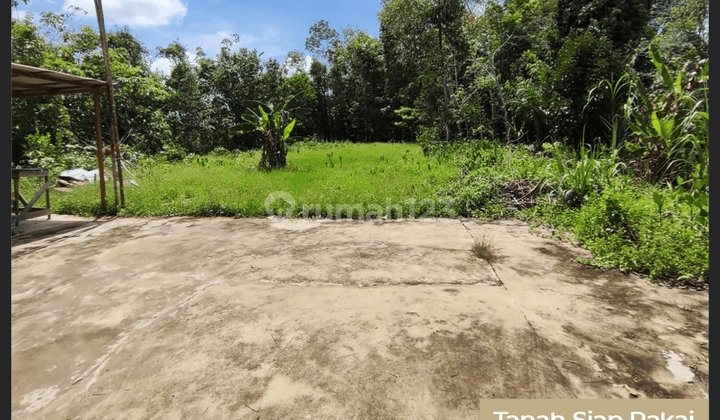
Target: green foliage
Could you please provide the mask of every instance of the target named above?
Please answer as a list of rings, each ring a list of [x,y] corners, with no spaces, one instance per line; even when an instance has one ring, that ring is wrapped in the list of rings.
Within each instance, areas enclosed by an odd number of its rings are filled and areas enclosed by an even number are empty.
[[[555,153],[555,163],[551,172],[553,174],[555,183],[561,200],[571,206],[578,206],[583,204],[589,200],[589,195],[598,188],[598,162],[595,158],[594,153],[583,145],[579,153],[579,159],[573,158],[568,161],[564,158],[562,153]]]
[[[612,186],[613,182],[626,166],[623,162],[617,162],[617,149],[603,157],[602,147],[590,148],[583,144],[578,152],[569,152],[559,144],[552,146],[547,145],[547,149],[552,149],[554,156],[554,162],[547,167],[550,177],[550,182],[555,188],[558,194],[558,198],[565,204],[574,207],[580,206],[588,201],[593,192],[599,192],[606,186]]]
[[[582,144],[585,138],[603,137],[605,133],[605,126],[599,116],[603,115],[598,104],[586,103],[587,93],[605,79],[611,79],[613,74],[622,74],[624,58],[614,50],[611,41],[603,37],[598,37],[588,30],[578,35],[568,37],[558,52],[554,67],[549,77],[550,88],[547,100],[550,104],[548,117],[552,127],[550,133],[559,138],[567,137],[573,146],[578,147]]]
[[[512,216],[519,208],[504,201],[502,186],[506,182],[517,179],[526,179],[539,180],[548,176],[547,169],[548,159],[533,155],[526,148],[505,147],[488,140],[463,143],[438,144],[429,149],[429,155],[440,164],[451,164],[459,170],[460,177],[444,186],[440,186],[438,194],[452,202],[452,207],[459,216],[482,217],[491,219]]]
[[[701,175],[701,168],[698,166],[692,175],[692,178],[685,182],[680,175],[676,179],[678,186],[677,190],[673,188],[671,183],[668,182],[669,194],[679,202],[684,202],[689,206],[690,212],[689,217],[691,221],[696,222],[699,228],[705,232],[709,232],[709,180]]]
[[[554,226],[557,232],[572,232],[574,240],[592,252],[593,258],[582,261],[594,266],[606,268],[623,268],[648,275],[652,279],[679,280],[691,278],[707,282],[709,278],[708,234],[687,221],[688,207],[680,205],[678,213],[658,214],[656,198],[658,190],[629,187],[622,190],[610,188],[599,195],[593,195],[586,205],[573,210],[562,209],[552,206],[534,208],[523,212],[524,216],[530,217],[534,220]]]
[[[309,28],[310,37],[307,37],[305,46],[307,50],[317,58],[321,58],[328,62],[333,52],[333,49],[339,45],[340,41],[339,35],[336,30],[330,28],[329,24],[326,20],[321,20]]]
[[[61,172],[67,169],[78,168],[89,170],[93,169],[97,167],[97,162],[96,147],[93,145],[84,145],[73,142],[69,143],[58,142],[53,143],[50,133],[42,134],[37,129],[36,133],[30,135],[24,140],[27,148],[25,152],[25,160],[22,166],[48,169],[51,178],[55,178]]]
[[[422,0],[392,0],[383,2],[383,9],[379,12],[380,34],[387,84],[388,105],[390,110],[399,110],[403,107],[416,109],[422,124],[426,126],[438,124],[443,129],[443,140],[447,141],[450,130],[457,131],[457,126],[450,121],[451,108],[457,108],[453,95],[460,87],[465,71],[470,50],[464,26],[468,15],[461,1],[453,0],[431,1]],[[388,130],[398,127],[403,139],[411,128],[393,125],[388,125]],[[401,117],[388,114],[396,122],[402,122]]]
[[[696,62],[709,58],[709,0],[670,0],[659,2],[653,2],[652,19],[651,23],[656,34],[653,43],[657,45],[658,49],[667,60],[667,64],[672,70],[677,71],[687,62]]]
[[[166,143],[163,147],[160,153],[164,160],[168,162],[176,162],[183,161],[188,155],[184,148],[175,143]]]
[[[645,28],[650,18],[649,2],[642,0],[628,0],[620,2],[610,2],[602,0],[558,0],[557,7],[557,21],[558,37],[561,39],[583,31],[591,31],[597,33],[611,41],[613,48],[631,50],[636,42],[645,36]]]
[[[689,77],[681,70],[676,76],[672,76],[655,46],[650,44],[649,50],[663,87],[661,93],[652,98],[638,77],[634,78],[632,95],[628,97],[625,107],[627,122],[634,134],[634,141],[626,145],[632,157],[643,163],[645,173],[637,174],[652,182],[663,179],[672,181],[678,175],[689,177],[694,170],[701,179],[706,176],[709,163],[709,60],[701,61]]]
[[[601,80],[598,85],[589,91],[587,102],[583,111],[594,102],[604,100],[606,102],[605,115],[600,114],[600,119],[610,134],[610,147],[616,158],[620,147],[623,145],[627,136],[628,125],[624,117],[624,103],[627,97],[630,84],[627,74],[623,74],[615,82],[614,78]]]
[[[337,114],[344,116],[335,120],[334,130],[338,135],[353,141],[370,142],[385,140],[390,127],[390,114],[386,102],[383,97],[383,90],[385,78],[384,61],[381,42],[362,32],[356,34],[345,44],[337,46],[334,51],[332,62],[333,66],[329,74],[330,87],[333,93],[329,101]]]

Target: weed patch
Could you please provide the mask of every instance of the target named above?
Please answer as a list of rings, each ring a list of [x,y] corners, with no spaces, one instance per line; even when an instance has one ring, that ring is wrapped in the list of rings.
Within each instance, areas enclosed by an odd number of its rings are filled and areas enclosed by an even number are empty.
[[[479,258],[485,260],[490,263],[497,261],[499,257],[499,251],[496,246],[492,241],[484,235],[479,238],[474,238],[474,243],[472,247],[473,253]]]

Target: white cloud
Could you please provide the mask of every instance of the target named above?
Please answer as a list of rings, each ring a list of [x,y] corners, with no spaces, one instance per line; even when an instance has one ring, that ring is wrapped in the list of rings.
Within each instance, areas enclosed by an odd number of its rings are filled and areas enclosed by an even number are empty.
[[[151,70],[159,72],[165,75],[169,75],[172,68],[172,62],[168,59],[164,57],[160,57],[151,63]]]
[[[309,73],[312,61],[312,57],[308,55],[304,56],[304,61],[302,66],[305,73]],[[288,70],[288,76],[293,76],[296,72],[297,74],[296,68],[291,68],[289,69]]]
[[[169,76],[174,66],[173,62],[169,59],[164,57],[159,57],[151,63],[151,70],[161,73],[164,75]],[[197,54],[193,53],[185,53],[189,63],[195,63],[197,58]]]
[[[215,33],[208,33],[199,35],[197,39],[200,43],[200,45],[207,54],[207,50],[215,50],[219,51],[221,44],[222,40],[226,38],[232,40],[232,36],[230,32],[226,31],[219,31]]]
[[[31,13],[29,11],[23,10],[14,10],[11,12],[12,18],[14,18],[21,21],[24,20],[25,17],[27,13]]]
[[[306,74],[309,73],[310,68],[312,63],[312,57],[306,55],[304,58],[303,69]],[[295,68],[292,68],[288,69],[288,76],[292,76],[297,72]]]
[[[183,18],[187,13],[187,4],[183,3],[179,0],[103,0],[103,14],[106,27],[115,24],[119,26],[126,25],[130,27],[148,27],[169,25],[174,18]],[[95,18],[95,5],[93,0],[65,0],[62,7],[64,11],[69,5],[80,7],[88,12],[88,16]]]

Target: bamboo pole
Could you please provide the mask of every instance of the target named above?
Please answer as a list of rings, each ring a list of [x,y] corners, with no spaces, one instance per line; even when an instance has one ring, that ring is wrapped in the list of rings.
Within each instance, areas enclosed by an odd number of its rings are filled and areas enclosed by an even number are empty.
[[[117,204],[117,186],[119,182],[120,198],[120,206],[125,207],[121,157],[119,146],[119,137],[117,129],[117,122],[114,97],[114,88],[112,84],[111,71],[109,61],[107,39],[105,31],[103,14],[101,0],[95,0],[95,4],[100,33],[106,73],[106,78],[108,85],[108,96],[111,115],[112,153],[115,158],[113,161],[113,172],[118,174],[113,177],[116,190],[116,206]]]
[[[93,94],[95,114],[95,124],[97,143],[97,151],[100,187],[101,193],[101,200],[103,213],[107,213],[106,195],[104,173],[104,161],[103,150],[102,133],[100,117],[100,101],[101,93],[94,90]]]

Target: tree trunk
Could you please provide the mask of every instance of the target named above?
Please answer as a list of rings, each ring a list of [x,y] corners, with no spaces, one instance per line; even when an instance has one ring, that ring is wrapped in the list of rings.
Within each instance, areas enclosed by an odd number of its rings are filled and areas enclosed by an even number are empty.
[[[490,123],[491,137],[493,141],[495,140],[494,129],[495,116],[496,116],[494,104],[494,96],[492,92],[492,90],[489,90],[490,97],[491,113],[491,121]]]
[[[502,88],[499,83],[495,70],[494,59],[494,55],[490,55],[490,69],[491,77],[495,84],[502,108],[506,130],[506,141],[509,141],[510,135],[510,125],[508,117],[506,102],[504,96],[502,92]]]
[[[440,68],[442,72],[443,82],[443,100],[444,104],[443,115],[443,122],[446,135],[446,142],[449,142],[450,132],[449,134],[448,117],[448,101],[447,84],[447,80],[445,68],[445,63],[442,48],[442,26],[441,23],[438,27],[439,31],[439,52],[441,63]]]
[[[271,170],[285,168],[286,166],[286,161],[287,151],[284,146],[284,143],[279,143],[275,141],[270,133],[267,133],[267,139],[263,147],[263,152],[260,163],[260,169],[269,171]]]

